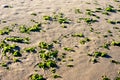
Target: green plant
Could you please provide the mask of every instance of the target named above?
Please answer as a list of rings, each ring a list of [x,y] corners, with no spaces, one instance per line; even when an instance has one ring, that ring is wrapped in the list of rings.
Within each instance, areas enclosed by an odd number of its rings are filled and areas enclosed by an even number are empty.
[[[53,43],[58,44],[60,43],[59,40],[53,40]]]
[[[110,30],[108,30],[108,33],[112,33],[112,31]]]
[[[3,67],[7,67],[7,64],[5,63],[0,63],[1,66]]]
[[[85,36],[81,33],[77,34],[76,32],[76,34],[72,34],[73,37],[83,37]]]
[[[115,27],[117,26],[113,27],[113,29],[119,29],[119,27]]]
[[[7,23],[7,21],[5,20],[3,20],[2,23]]]
[[[94,58],[92,58],[88,61],[95,63],[97,63],[98,62],[96,58],[92,57]]]
[[[117,24],[120,24],[120,21],[116,21]]]
[[[53,20],[57,21],[61,24],[68,23],[71,21],[66,17],[65,18],[63,13],[58,13],[60,14],[56,14],[53,16]]]
[[[89,24],[93,23],[98,22],[98,21],[91,18],[84,18],[84,21],[88,24]]]
[[[39,68],[43,68],[44,69],[48,68],[45,62],[41,62],[38,64]]]
[[[42,52],[44,51],[40,52],[40,57],[44,60],[53,59],[57,58],[58,52],[57,50],[53,50],[51,51],[50,51],[46,53],[44,52],[46,51]]]
[[[89,38],[85,38],[85,39],[80,40],[80,44],[85,44],[85,43],[90,41],[90,39]]]
[[[116,24],[116,21],[108,20],[106,21],[111,24]]]
[[[29,33],[28,29],[24,26],[26,25],[21,25],[19,28],[20,32],[23,33]]]
[[[103,52],[101,53],[101,57],[106,57],[107,55],[107,53]]]
[[[39,45],[40,48],[45,49],[51,49],[53,46],[53,44],[48,44],[45,42],[40,42]]]
[[[32,14],[30,15],[37,16],[37,14],[35,13],[30,13]]]
[[[66,47],[63,49],[66,51],[74,51],[72,48]]]
[[[74,65],[72,64],[67,64],[67,67],[74,67]]]
[[[111,45],[115,46],[119,46],[120,48],[120,42],[113,41],[112,40]]]
[[[75,13],[78,14],[78,13],[81,14],[83,13],[79,10],[81,9],[75,9]]]
[[[86,42],[86,40],[80,40],[80,44],[85,44]]]
[[[23,49],[27,52],[36,52],[35,48],[36,50],[36,47],[31,47],[29,48],[28,48]]]
[[[41,23],[36,23],[36,24],[29,28],[28,27],[28,31],[31,31],[36,32],[41,30]]]
[[[68,61],[75,61],[71,58],[69,58]]]
[[[101,8],[96,8],[96,10],[104,10]]]
[[[17,57],[21,57],[22,55],[17,49],[15,52],[14,50],[13,56]]]
[[[56,62],[52,60],[48,60],[46,63],[46,64],[48,68],[53,67],[57,67]]]
[[[56,71],[55,67],[54,69],[53,67],[51,70],[52,73],[55,73]]]
[[[110,15],[107,11],[103,11],[105,12],[101,12],[103,13],[101,14]]]
[[[62,24],[61,26],[62,28],[66,28],[68,27],[64,24]]]
[[[119,62],[115,60],[110,60],[111,63],[120,64],[120,62]]]
[[[102,80],[111,80],[106,76],[102,76]]]
[[[100,17],[95,14],[95,11],[89,10],[85,13],[88,14],[86,15],[93,16],[99,19]]]
[[[2,51],[5,56],[7,52],[11,53],[15,51],[13,50],[18,46],[12,45],[6,45],[2,47],[3,49],[3,51]]]
[[[90,32],[93,32],[94,30],[95,29],[91,27],[90,30]]]
[[[49,16],[43,16],[43,19],[46,20],[50,20],[53,19]]]
[[[107,55],[107,53],[101,52],[94,52],[94,57],[106,57]]]
[[[1,31],[0,29],[0,35],[8,34],[13,30],[8,27],[4,27]]]
[[[2,48],[9,45],[10,44],[5,43],[7,42],[3,40],[3,41],[0,42],[0,48]]]
[[[31,76],[31,80],[45,80],[47,79],[43,78],[43,76],[38,74],[34,74]]]
[[[55,74],[54,73],[53,78],[62,78],[60,75]]]
[[[14,42],[23,43],[28,43],[26,44],[30,43],[29,40],[29,38],[22,38],[15,36],[11,36],[13,37],[6,38],[5,40]]]
[[[58,18],[58,21],[60,24],[65,23],[69,23],[69,20],[66,18]]]
[[[2,53],[5,57],[6,55],[6,53],[12,53],[14,55],[12,56],[18,57],[22,56],[19,50],[18,51],[19,48],[20,47],[14,44],[12,45],[7,44],[5,41],[2,41],[1,45],[0,43],[0,48],[4,49],[2,51]]]
[[[19,62],[21,61],[17,58],[14,58],[13,61],[15,62]]]
[[[0,63],[1,67],[3,67],[7,69],[9,69],[8,65],[6,64],[8,63]]]
[[[110,12],[116,12],[116,11],[113,6],[109,5],[109,6],[105,8],[105,11]]]
[[[109,43],[105,43],[103,46],[103,48],[108,49],[109,49],[110,44]]]
[[[55,61],[52,60],[48,60],[44,62],[40,62],[38,65],[39,67],[44,69],[48,69],[52,67],[52,68],[57,67],[57,65]]]

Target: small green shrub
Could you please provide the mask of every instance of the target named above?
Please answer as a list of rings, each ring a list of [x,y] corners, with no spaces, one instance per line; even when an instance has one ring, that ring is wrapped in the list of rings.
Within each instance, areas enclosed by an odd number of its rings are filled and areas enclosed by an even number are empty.
[[[102,76],[102,80],[111,80],[106,76]]]
[[[43,68],[44,69],[48,68],[45,62],[41,62],[38,64],[39,68]]]
[[[66,51],[74,51],[72,48],[66,47],[63,49]]]
[[[98,22],[98,21],[91,18],[84,18],[84,20],[87,24],[91,24],[97,22]]]
[[[38,64],[39,67],[44,69],[48,69],[52,67],[52,68],[57,67],[57,66],[56,62],[52,60],[47,60],[49,61],[41,62]]]
[[[7,64],[5,63],[1,63],[0,65],[3,67],[7,67]]]
[[[31,47],[29,48],[28,48],[23,49],[27,52],[36,52],[35,48],[36,50],[36,47]]]
[[[110,12],[116,12],[116,11],[113,6],[109,5],[109,6],[105,8],[105,11]]]
[[[47,79],[43,78],[43,76],[38,74],[34,74],[31,76],[31,80],[45,80]]]
[[[44,60],[53,59],[57,58],[58,52],[57,50],[53,50],[46,53],[44,52],[40,52],[40,57]]]
[[[86,40],[80,40],[80,44],[85,44],[86,42]]]
[[[107,53],[101,52],[94,52],[94,57],[106,57],[107,55]]]
[[[7,44],[5,41],[2,41],[0,45],[0,48],[2,48],[2,53],[5,57],[6,55],[6,53],[12,53],[14,55],[12,56],[18,57],[22,56],[20,53],[19,48],[20,47],[14,44],[12,45]]]
[[[56,14],[53,16],[53,20],[57,21],[61,24],[68,23],[71,21],[66,17],[65,18],[63,13],[58,13],[60,14]]]
[[[55,73],[56,71],[55,67],[54,69],[53,67],[51,70],[52,73]]]
[[[8,27],[6,27],[1,30],[0,31],[0,35],[4,35],[7,34],[7,35],[13,30]]]
[[[81,14],[83,13],[79,10],[81,9],[75,9],[75,13],[77,14]]]
[[[13,61],[15,62],[19,62],[21,61],[17,58],[14,58]]]
[[[54,76],[53,74],[53,78],[63,78],[59,75],[55,74]]]
[[[76,32],[76,34],[72,34],[73,37],[83,37],[85,36],[81,33],[77,34]]]
[[[116,21],[108,20],[106,21],[111,24],[116,24]]]
[[[90,59],[90,62],[95,63],[97,63],[98,62],[96,58],[95,59],[94,57]]]
[[[67,64],[67,67],[74,67],[74,65],[72,64]]]
[[[61,26],[62,28],[66,28],[68,27],[64,24],[62,24]]]
[[[66,18],[59,18],[58,21],[60,24],[65,23],[69,23],[69,20]]]
[[[90,41],[90,39],[89,38],[85,38],[85,39],[80,40],[80,44],[85,44],[85,43]]]
[[[28,31],[30,31],[37,32],[41,30],[41,23],[36,23],[36,24],[29,28],[28,27]]]
[[[91,27],[90,30],[90,32],[93,32],[94,30],[95,29]]]
[[[9,68],[7,63],[0,63],[0,66],[6,69],[10,69]]]
[[[28,43],[26,44],[30,43],[29,40],[29,38],[22,38],[14,36],[12,37],[6,38],[5,40],[14,42],[23,43]]]
[[[30,15],[37,16],[37,14],[35,13],[30,13],[32,14]]]
[[[13,56],[17,57],[21,57],[22,55],[19,51],[15,50],[17,51],[14,51]]]
[[[105,43],[103,46],[103,48],[108,49],[109,49],[110,44],[109,43]]]
[[[40,42],[39,45],[40,48],[45,49],[51,49],[53,46],[53,44],[48,44],[45,42]]]
[[[53,67],[57,67],[56,62],[52,60],[48,60],[46,63],[46,64],[48,68]]]
[[[106,11],[102,12],[102,14],[107,15],[111,15],[107,12]]]
[[[120,62],[115,60],[110,60],[111,63],[120,64]]]
[[[46,20],[51,20],[53,18],[49,16],[43,16],[43,19]]]
[[[21,25],[19,28],[20,32],[23,33],[29,33],[28,29],[24,26],[26,25]]]
[[[115,46],[119,46],[120,48],[120,42],[113,41],[112,40],[111,45]]]

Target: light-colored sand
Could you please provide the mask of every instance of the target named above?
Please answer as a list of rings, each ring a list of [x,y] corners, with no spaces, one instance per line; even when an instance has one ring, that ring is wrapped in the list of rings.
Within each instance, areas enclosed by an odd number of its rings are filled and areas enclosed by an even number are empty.
[[[8,35],[0,35],[0,40],[2,40],[6,37],[10,36],[14,36],[29,37],[31,42],[30,44],[18,44],[23,50],[25,47],[38,46],[38,42],[44,41],[50,43],[54,40],[60,39],[61,45],[55,44],[55,49],[59,50],[59,56],[63,53],[67,53],[66,58],[65,57],[66,62],[58,62],[59,70],[58,68],[56,73],[60,75],[63,78],[57,78],[56,80],[102,80],[101,76],[105,75],[108,76],[112,80],[119,74],[117,74],[120,69],[120,64],[117,65],[110,62],[111,59],[115,60],[120,61],[120,47],[116,46],[111,46],[109,50],[102,48],[98,48],[101,46],[106,42],[113,41],[111,40],[120,41],[120,24],[113,25],[106,22],[105,18],[113,20],[120,20],[120,12],[114,13],[109,13],[112,15],[108,16],[98,13],[96,14],[100,17],[99,22],[93,23],[91,27],[84,22],[80,23],[77,23],[78,18],[83,17],[89,17],[88,15],[82,14],[75,14],[75,8],[80,9],[84,14],[86,10],[86,9],[90,9],[95,10],[95,8],[99,7],[104,8],[109,5],[113,5],[116,9],[120,9],[120,2],[115,2],[112,0],[0,0],[0,29],[1,29],[6,26],[8,26],[13,27],[10,25],[16,23],[20,25],[24,24],[30,26],[34,24],[34,23],[29,20],[33,19],[38,22],[42,22],[44,21],[42,17],[42,16],[47,15],[53,16],[53,12],[60,13],[58,12],[64,13],[66,17],[67,17],[71,20],[71,24],[67,24],[67,28],[61,28],[59,23],[55,22],[50,22],[50,24],[43,24],[41,28],[47,32],[32,32],[30,35],[25,33],[21,33],[17,30],[20,28],[15,27],[13,32],[12,32]],[[35,67],[36,64],[40,62],[39,55],[37,52],[36,54],[30,53],[23,53],[23,56],[19,58],[22,62],[13,63],[9,64],[9,70],[7,70],[2,67],[0,67],[0,80],[29,80],[29,76],[34,73],[36,69],[37,70],[39,70],[35,72],[38,73],[42,75],[49,80],[55,80],[52,75],[50,71],[45,71],[45,73],[42,69]],[[99,62],[95,64],[94,64],[90,62],[89,61],[91,57],[87,56],[87,53],[91,53],[95,51],[100,51],[107,52],[112,58],[98,58]],[[81,38],[76,38],[69,36],[74,33],[82,33],[91,40],[91,41],[85,44],[86,45],[81,45],[79,42]],[[68,47],[72,48],[76,51],[74,52],[68,52],[63,50],[64,47]],[[113,36],[109,36],[106,38],[103,37],[103,35],[109,35],[108,30],[112,31]],[[1,57],[0,62],[8,62],[9,60],[2,58]],[[73,63],[74,67],[70,68],[65,65]],[[2,8],[6,5],[12,6],[12,8]],[[95,31],[90,33],[90,27],[94,28]],[[75,60],[73,61],[68,61],[69,57],[70,57]],[[35,12],[38,16],[34,16],[30,14]],[[119,29],[113,29],[114,26],[119,27]],[[68,33],[68,38],[64,38],[63,36],[67,35]],[[2,23],[3,20],[7,21],[7,23]],[[102,32],[100,34],[96,34],[95,32]],[[96,3],[100,4],[98,5],[94,4]],[[0,52],[0,56],[2,55]],[[91,3],[89,4],[86,3]]]

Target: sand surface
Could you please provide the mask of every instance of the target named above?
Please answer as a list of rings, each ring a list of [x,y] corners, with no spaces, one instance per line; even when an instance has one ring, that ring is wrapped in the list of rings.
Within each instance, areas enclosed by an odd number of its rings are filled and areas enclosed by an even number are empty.
[[[20,47],[22,55],[22,57],[16,57],[22,62],[15,62],[12,60],[13,56],[9,58],[2,56],[2,49],[0,49],[0,63],[8,63],[9,70],[1,66],[0,69],[0,80],[31,80],[30,77],[32,74],[37,73],[44,76],[47,80],[103,80],[102,77],[106,75],[108,77],[112,80],[114,80],[115,77],[119,76],[118,71],[120,74],[120,64],[111,63],[110,61],[113,60],[120,62],[120,46],[115,46],[111,45],[108,49],[103,48],[104,43],[108,43],[113,41],[117,41],[120,42],[120,25],[119,23],[115,24],[112,24],[108,23],[106,19],[117,21],[120,21],[120,13],[119,11],[115,12],[110,12],[109,11],[110,15],[106,15],[101,13],[102,12],[96,12],[95,14],[101,18],[98,19],[93,16],[90,16],[86,14],[86,9],[90,9],[94,11],[97,9],[95,8],[100,8],[105,9],[107,6],[112,5],[116,10],[120,10],[120,2],[116,2],[113,0],[0,0],[0,29],[2,29],[6,26],[8,26],[14,30],[8,34],[10,35],[0,35],[0,41],[4,40],[7,37],[14,36],[25,37],[29,37],[31,43],[29,44],[20,43],[12,42],[7,42],[10,44],[16,44]],[[57,50],[59,51],[58,56],[61,60],[62,61],[57,61],[58,68],[56,68],[56,73],[54,74],[58,74],[62,77],[54,79],[53,77],[54,73],[51,73],[50,69],[46,70],[44,70],[35,65],[42,61],[41,60],[39,54],[40,49],[38,46],[39,42],[43,42],[43,41],[47,43],[51,43],[55,44],[53,50]],[[57,14],[62,13],[70,20],[70,24],[64,24],[68,27],[66,28],[62,28],[60,23],[56,21],[48,21],[43,19],[43,16],[47,15],[49,16],[53,16],[55,12]],[[42,23],[41,28],[42,26],[42,30],[39,32],[30,32],[30,34],[24,33],[20,33],[19,28],[20,25],[33,26],[35,23],[30,20],[34,20],[37,22]],[[111,57],[99,57],[97,58],[98,62],[94,63],[90,62],[91,56],[86,55],[88,54],[92,54],[97,51],[105,52]],[[88,17],[93,18],[98,20],[98,22],[93,23],[90,25],[83,21],[80,22],[82,23],[78,23],[78,19],[81,18],[90,18]],[[37,53],[29,53],[23,52],[24,48],[28,48],[29,47],[37,47]],[[80,44],[80,40],[85,38],[86,37],[90,39],[90,41],[85,43],[86,44]],[[85,37],[72,37],[71,35],[77,33],[83,33]],[[68,47],[73,49],[75,51],[73,52],[64,50],[64,47]],[[81,9],[79,10],[83,13],[75,13],[75,9]],[[53,43],[54,40],[58,40],[60,44],[57,44]],[[61,58],[62,53],[66,53],[65,58]],[[69,64],[75,65],[72,67],[67,67],[68,63]],[[35,13],[38,14],[35,16],[30,14]],[[91,33],[90,29],[92,28],[94,29]],[[14,27],[13,28],[13,24],[18,24]],[[69,59],[73,59],[73,61],[69,61]],[[9,7],[4,7],[7,6]]]

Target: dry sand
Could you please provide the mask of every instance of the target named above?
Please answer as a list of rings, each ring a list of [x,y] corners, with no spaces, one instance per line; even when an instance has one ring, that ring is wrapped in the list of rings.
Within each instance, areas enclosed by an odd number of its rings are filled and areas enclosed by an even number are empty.
[[[59,40],[61,44],[54,44],[54,48],[58,50],[59,50],[59,56],[63,53],[67,53],[65,60],[67,61],[65,62],[60,61],[57,63],[59,67],[56,72],[56,74],[58,74],[63,78],[57,78],[56,80],[102,80],[102,76],[106,75],[108,77],[112,80],[117,76],[118,76],[118,72],[120,71],[120,64],[115,64],[110,62],[111,59],[115,60],[120,61],[120,47],[116,46],[110,46],[109,50],[99,47],[101,46],[107,42],[111,42],[112,40],[119,41],[120,41],[120,23],[115,25],[107,23],[105,19],[116,20],[120,20],[120,12],[112,13],[110,12],[111,15],[109,16],[99,13],[95,13],[100,17],[99,22],[94,23],[90,26],[84,22],[80,23],[77,23],[77,20],[81,17],[91,17],[85,14],[86,9],[96,10],[94,9],[97,8],[105,8],[109,5],[113,5],[115,9],[120,9],[120,2],[114,2],[114,0],[0,0],[0,29],[2,29],[6,26],[8,26],[12,27],[11,24],[25,25],[30,26],[34,24],[34,23],[29,20],[34,19],[35,21],[43,23],[44,22],[49,22],[49,24],[42,24],[42,30],[44,30],[45,31],[37,32],[31,32],[31,34],[30,35],[25,33],[20,33],[18,27],[15,27],[12,33],[11,31],[9,35],[0,35],[0,39],[1,41],[5,38],[11,36],[29,37],[31,43],[29,44],[23,44],[15,43],[18,44],[21,48],[21,50],[27,47],[29,47],[38,46],[39,42],[44,41],[48,43],[50,43],[54,40]],[[0,80],[29,80],[29,77],[31,74],[38,73],[42,75],[48,80],[55,80],[52,76],[52,73],[48,70],[44,70],[34,66],[42,60],[38,58],[40,57],[38,53],[25,53],[24,51],[22,57],[18,58],[22,61],[20,62],[16,62],[16,63],[11,60],[11,64],[7,65],[9,66],[9,70],[6,69],[2,67],[0,67]],[[52,21],[47,21],[43,20],[42,16],[47,15],[52,16],[53,12],[60,13],[62,13],[71,20],[70,24],[66,24],[68,28],[62,28],[60,24],[56,22]],[[98,51],[107,52],[110,57],[111,55],[111,58],[98,58],[99,62],[94,64],[88,61],[92,58],[89,56],[87,56],[87,53],[91,53],[95,51]],[[92,41],[85,43],[87,44],[81,45],[80,42],[79,42],[81,38],[77,37],[71,37],[70,35],[74,33],[82,33]],[[76,52],[72,52],[64,51],[63,47],[68,47],[73,48]],[[9,62],[10,60],[4,57],[0,59],[0,63],[5,62]],[[75,9],[79,9],[84,13],[82,14],[77,14],[75,13]],[[65,65],[73,63],[74,67],[70,68]],[[90,32],[90,27],[94,28],[94,32]],[[11,8],[4,8],[5,5],[11,6]],[[75,61],[68,61],[69,57],[70,57]],[[37,16],[30,15],[36,12]],[[108,35],[108,37],[106,38],[102,36],[107,35]],[[115,29],[112,27],[118,27],[119,29]],[[107,33],[109,29],[112,33]],[[101,32],[100,34],[96,34],[95,32]],[[4,24],[3,21],[8,21]],[[1,51],[0,56],[2,56],[2,52]],[[113,36],[109,36],[110,34],[114,35]],[[66,34],[67,38],[64,37]]]

